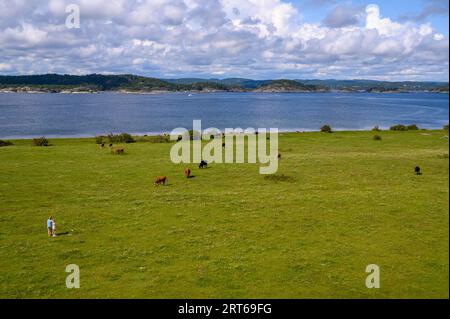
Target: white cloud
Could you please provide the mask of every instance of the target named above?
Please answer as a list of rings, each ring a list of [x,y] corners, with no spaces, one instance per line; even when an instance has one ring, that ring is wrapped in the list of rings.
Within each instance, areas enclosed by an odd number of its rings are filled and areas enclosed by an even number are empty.
[[[7,71],[11,70],[11,65],[6,63],[0,63],[0,71]]]
[[[435,35],[434,33],[434,37],[433,35],[434,40],[439,41],[444,40],[445,36],[444,35],[440,33],[436,33]]]
[[[338,6],[323,22],[305,23],[298,9],[287,1],[277,0],[161,0],[36,0],[32,1],[16,0],[0,0],[0,71],[10,73],[43,73],[51,71],[65,73],[101,72],[106,73],[137,73],[153,76],[205,76],[216,75],[264,78],[271,77],[303,78],[316,76],[346,78],[365,77],[370,78],[387,76],[393,79],[448,79],[448,38],[434,29],[432,24],[402,23],[383,16],[379,7],[375,5],[354,9],[349,16]],[[65,6],[70,3],[78,3],[81,9],[81,29],[70,30],[65,28]]]
[[[35,27],[33,25],[26,23],[22,23],[22,25],[14,28],[9,28],[9,27],[2,31],[0,31],[0,43],[6,46],[11,45],[16,45],[20,47],[28,47],[37,45],[41,44],[46,41],[48,33],[45,31]]]
[[[366,11],[367,16],[366,17],[366,28],[371,29],[376,29],[380,35],[388,36],[393,35],[402,29],[402,25],[398,23],[393,22],[388,18],[381,18],[380,10],[378,6],[373,4],[367,6]]]

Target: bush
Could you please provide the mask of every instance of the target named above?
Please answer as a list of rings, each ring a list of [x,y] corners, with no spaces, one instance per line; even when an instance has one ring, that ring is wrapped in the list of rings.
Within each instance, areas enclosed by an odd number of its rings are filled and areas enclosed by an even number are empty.
[[[443,129],[448,131],[449,129],[449,124],[445,124],[447,125],[444,125]]]
[[[95,137],[96,144],[100,144],[99,145],[104,143],[105,142],[105,138],[107,137],[104,136],[99,136]]]
[[[133,143],[135,142],[134,138],[129,134],[127,133],[123,133],[119,135],[122,142],[125,143]]]
[[[390,130],[395,131],[402,131],[415,130],[419,130],[418,126],[415,124],[408,125],[406,126],[402,124],[397,124],[399,125],[395,125],[391,127],[390,126]]]
[[[382,139],[383,138],[379,135],[375,135],[374,134],[373,139],[377,141],[381,141]]]
[[[415,124],[411,124],[413,125],[408,125],[407,128],[409,130],[419,130],[418,126]]]
[[[49,140],[44,137],[40,137],[42,138],[36,138],[32,140],[32,145],[34,146],[38,146],[43,147],[50,146],[49,141]]]
[[[380,127],[377,125],[371,130],[377,132],[381,131]]]
[[[110,133],[107,137],[109,143],[134,143],[136,142],[132,136],[130,134],[126,133],[122,133],[118,135],[113,135],[115,134]]]
[[[325,125],[323,126],[322,126],[320,130],[322,131],[320,132],[331,133],[332,133],[332,130],[330,125]]]
[[[405,125],[399,124],[397,125],[392,126],[391,125],[390,130],[395,131],[407,131],[408,129]]]
[[[9,141],[0,140],[0,147],[8,146],[13,145],[13,143]]]
[[[139,143],[141,142],[158,143],[167,143],[171,142],[170,137],[170,135],[165,135],[147,136],[146,135],[139,137],[135,138],[135,141]]]

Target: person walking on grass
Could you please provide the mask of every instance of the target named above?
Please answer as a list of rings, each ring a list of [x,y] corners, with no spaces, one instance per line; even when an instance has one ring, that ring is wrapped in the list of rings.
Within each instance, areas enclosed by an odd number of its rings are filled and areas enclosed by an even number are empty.
[[[57,236],[56,233],[56,223],[54,219],[52,221],[52,237],[56,237]]]
[[[50,216],[47,221],[47,224],[48,236],[51,237],[53,236],[53,227],[54,225],[53,218]]]

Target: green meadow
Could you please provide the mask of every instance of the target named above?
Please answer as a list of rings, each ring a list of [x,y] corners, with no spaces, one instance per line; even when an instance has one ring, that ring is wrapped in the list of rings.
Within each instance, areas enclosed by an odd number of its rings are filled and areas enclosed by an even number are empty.
[[[0,148],[0,298],[449,298],[449,153],[447,131],[384,132],[291,133],[281,134],[279,140],[281,158],[278,172],[270,177],[259,174],[259,164],[210,164],[208,169],[199,170],[196,165],[174,164],[169,159],[171,143],[140,142],[125,145],[125,155],[112,155],[108,149],[101,149],[93,139],[51,139],[49,148],[32,146],[30,140],[13,141],[14,145]],[[81,272],[81,289],[66,289],[66,266],[70,264],[78,264]],[[369,289],[365,286],[366,268],[370,263],[380,266],[381,289]],[[47,237],[46,220],[50,215],[57,221],[59,237]],[[157,175],[167,175],[167,186],[154,187],[153,182]],[[187,179],[183,174],[184,167],[191,167],[194,178]],[[423,175],[413,173],[416,166],[421,166]],[[373,140],[378,133],[383,139]]]

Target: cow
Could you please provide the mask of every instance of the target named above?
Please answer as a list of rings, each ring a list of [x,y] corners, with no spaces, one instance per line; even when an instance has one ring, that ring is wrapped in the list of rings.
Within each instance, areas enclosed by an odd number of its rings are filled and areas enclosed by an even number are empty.
[[[104,148],[105,147],[105,143],[102,143],[101,146],[101,148]]]
[[[416,168],[415,166],[415,174],[417,175],[421,175],[422,173],[421,174],[421,169],[418,165]]]
[[[155,186],[161,185],[161,184],[165,185],[167,180],[167,177],[165,176],[158,176],[160,177],[156,177],[156,179],[154,183]]]
[[[281,154],[279,152],[278,157],[278,159],[281,159]]]
[[[113,144],[111,142],[109,145],[109,148],[112,148],[113,146]]]
[[[206,161],[202,160],[199,165],[199,169],[201,169],[206,168],[208,164],[207,163]]]
[[[192,177],[191,176],[191,170],[188,168],[187,167],[184,171],[184,175],[188,178]]]
[[[124,153],[124,148],[113,148],[111,152],[113,153],[111,154],[118,155],[123,155]]]

